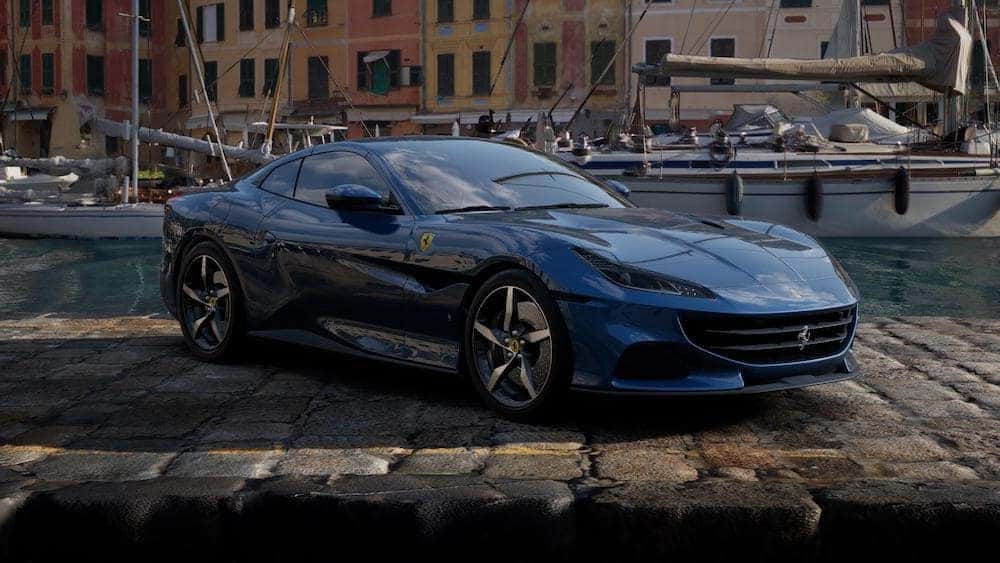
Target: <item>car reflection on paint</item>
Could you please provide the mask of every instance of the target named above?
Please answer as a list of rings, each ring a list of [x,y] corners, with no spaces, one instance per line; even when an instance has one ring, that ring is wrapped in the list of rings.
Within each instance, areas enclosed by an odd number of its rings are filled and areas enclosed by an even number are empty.
[[[465,374],[486,403],[508,416],[525,417],[545,412],[570,389],[598,392],[686,395],[765,392],[841,380],[858,373],[850,351],[857,322],[857,291],[844,270],[814,239],[782,226],[737,218],[704,218],[632,206],[623,186],[602,181],[540,153],[506,144],[476,139],[419,137],[375,139],[317,146],[283,157],[217,191],[184,195],[167,202],[161,289],[166,305],[179,320],[192,353],[206,361],[233,357],[249,333],[405,364]]]

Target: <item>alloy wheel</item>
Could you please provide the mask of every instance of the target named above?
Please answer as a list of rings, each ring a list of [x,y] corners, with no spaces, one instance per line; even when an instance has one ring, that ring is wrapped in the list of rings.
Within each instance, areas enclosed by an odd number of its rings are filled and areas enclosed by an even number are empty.
[[[483,299],[475,313],[472,340],[472,349],[478,374],[486,390],[494,399],[507,406],[516,408],[528,405],[541,393],[551,375],[552,367],[552,341],[549,323],[540,306],[528,292],[519,287],[507,285],[496,288]]]
[[[223,268],[215,258],[203,254],[190,261],[181,281],[182,307],[182,318],[191,339],[201,350],[212,351],[221,345],[230,329],[232,317],[232,298],[228,279]]]

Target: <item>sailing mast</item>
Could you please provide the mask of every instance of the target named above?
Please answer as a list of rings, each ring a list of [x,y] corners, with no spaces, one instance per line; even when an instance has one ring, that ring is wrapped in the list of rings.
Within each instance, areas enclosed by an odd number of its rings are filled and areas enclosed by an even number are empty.
[[[195,39],[191,30],[186,3],[182,0],[177,0],[178,7],[181,15],[181,19],[187,41],[191,55],[194,60],[194,65],[200,82],[202,93],[205,99],[208,117],[218,143],[222,147],[224,142],[220,134],[212,107],[212,103],[209,98],[205,76],[203,62]],[[220,150],[220,157],[227,179],[231,181],[233,177],[225,155],[225,150]]]
[[[272,141],[276,123],[281,94],[281,87],[284,80],[288,59],[289,48],[291,36],[291,26],[294,25],[295,13],[294,1],[289,0],[288,7],[285,34],[279,59],[279,72],[273,94],[272,105],[268,124],[268,128],[265,142],[262,146],[262,151],[266,154],[270,154],[272,149]]]

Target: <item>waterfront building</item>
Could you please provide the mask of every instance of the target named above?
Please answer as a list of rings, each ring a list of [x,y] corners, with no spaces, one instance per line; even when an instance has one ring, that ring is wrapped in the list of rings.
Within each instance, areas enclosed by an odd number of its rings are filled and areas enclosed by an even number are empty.
[[[424,112],[414,119],[422,124],[426,132],[441,133],[450,131],[453,121],[460,120],[464,133],[492,108],[499,122],[509,115],[513,124],[521,124],[554,107],[553,116],[557,123],[566,122],[593,85],[597,85],[584,113],[573,129],[600,134],[625,108],[626,58],[620,55],[602,79],[601,74],[622,42],[625,22],[622,0],[535,0],[530,2],[520,23],[518,19],[525,8],[525,0],[506,2],[499,0],[425,0],[424,23],[424,44],[427,55]]]
[[[127,144],[120,140],[93,133],[87,123],[94,116],[118,120],[131,119],[131,20],[118,14],[131,12],[131,0],[18,0],[0,2],[0,94],[4,99],[2,126],[4,148],[12,148],[22,155],[32,157],[59,155],[71,157],[92,157],[121,154]],[[170,62],[165,44],[167,35],[163,22],[163,1],[143,0],[139,10],[152,21],[140,25],[140,107],[142,125],[160,127],[165,117],[165,90],[154,86],[156,76],[167,73]],[[146,147],[143,152],[148,156],[151,149]]]

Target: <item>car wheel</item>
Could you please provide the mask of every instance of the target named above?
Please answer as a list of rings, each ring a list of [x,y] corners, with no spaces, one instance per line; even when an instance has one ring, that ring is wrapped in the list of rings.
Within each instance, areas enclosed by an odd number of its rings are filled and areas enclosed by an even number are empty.
[[[472,383],[487,404],[504,415],[514,418],[533,418],[550,412],[568,388],[572,369],[571,347],[566,327],[557,305],[545,286],[537,277],[525,271],[511,270],[494,275],[478,290],[472,302],[466,322],[464,354]]]
[[[234,270],[224,253],[213,242],[202,242],[193,247],[184,257],[177,285],[178,315],[186,343],[196,356],[206,361],[219,361],[232,358],[244,336],[242,320],[241,294]]]

